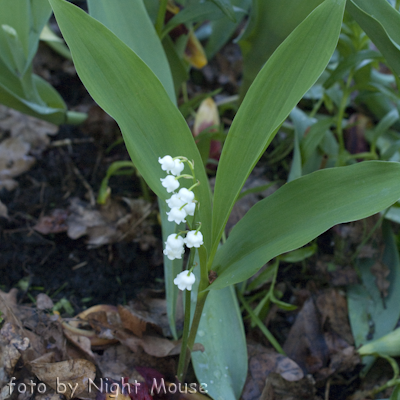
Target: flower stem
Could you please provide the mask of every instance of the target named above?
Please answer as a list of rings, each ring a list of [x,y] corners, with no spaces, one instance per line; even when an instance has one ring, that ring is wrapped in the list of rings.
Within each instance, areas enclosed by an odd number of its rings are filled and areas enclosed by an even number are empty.
[[[185,367],[186,359],[190,359],[190,350],[188,347],[188,339],[190,323],[191,298],[191,292],[187,290],[185,292],[185,309],[184,328],[182,338],[181,348],[181,352],[179,358],[178,368],[177,375],[179,381],[182,383],[185,377],[186,369]]]
[[[189,363],[201,317],[205,302],[209,292],[205,290],[209,284],[208,277],[208,273],[206,263],[206,257],[207,257],[205,248],[202,245],[199,250],[200,268],[200,280],[197,297],[196,307],[194,313],[189,335],[186,340],[183,336],[182,341],[181,353],[179,360],[177,377],[180,382],[184,381]],[[187,302],[185,305],[185,314],[184,337],[185,335],[186,326],[189,326],[190,320],[190,307],[188,314],[187,307]],[[185,298],[185,300],[190,302],[190,295]],[[190,257],[194,252],[192,248]],[[189,322],[187,325],[187,320],[189,317]],[[186,351],[182,351],[185,347]]]

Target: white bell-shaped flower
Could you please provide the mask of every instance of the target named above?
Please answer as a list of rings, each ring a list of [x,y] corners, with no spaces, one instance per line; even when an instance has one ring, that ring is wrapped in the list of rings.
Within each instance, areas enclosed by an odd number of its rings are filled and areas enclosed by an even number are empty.
[[[180,199],[185,203],[189,203],[193,202],[194,198],[194,193],[186,188],[181,188],[177,194]]]
[[[172,157],[168,155],[167,155],[162,158],[160,158],[159,156],[158,161],[161,165],[162,170],[166,171],[168,173],[175,167],[175,163]]]
[[[163,187],[165,187],[168,193],[171,193],[175,191],[179,186],[179,181],[172,175],[167,175],[166,178],[160,178],[160,179],[162,183]]]
[[[184,290],[186,289],[190,292],[195,281],[195,275],[187,270],[185,270],[177,275],[177,276],[174,280],[174,284],[177,285],[180,290]]]
[[[187,215],[185,210],[177,207],[173,207],[170,211],[171,212],[167,212],[168,217],[168,221],[173,221],[177,224],[179,224],[186,221],[185,219]]]
[[[170,260],[179,259],[181,259],[184,252],[184,239],[180,236],[175,235],[177,234],[173,234],[169,235],[166,242],[165,243],[166,247],[163,252]]]
[[[167,205],[171,208],[177,207],[179,208],[181,207],[186,203],[180,199],[179,194],[173,194],[170,199],[167,199],[166,201]]]
[[[186,214],[190,216],[194,216],[194,215],[196,204],[195,202],[192,202],[187,204],[182,208],[185,210]]]
[[[176,176],[180,175],[184,168],[184,164],[181,160],[177,159],[172,161],[174,161],[174,166],[170,169],[172,174]]]
[[[193,230],[188,232],[185,239],[184,238],[184,242],[188,248],[193,248],[191,247],[199,248],[204,243],[203,241],[203,237],[202,232]]]

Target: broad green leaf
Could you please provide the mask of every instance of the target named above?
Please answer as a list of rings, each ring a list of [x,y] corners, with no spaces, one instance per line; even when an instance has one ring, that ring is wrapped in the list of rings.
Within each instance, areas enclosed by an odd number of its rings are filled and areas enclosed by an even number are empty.
[[[383,298],[376,284],[376,278],[371,272],[371,268],[374,263],[373,259],[363,259],[358,262],[358,266],[362,280],[361,284],[349,286],[347,290],[347,296],[349,311],[349,318],[352,331],[356,346],[378,339],[392,331],[395,327],[400,316],[400,311],[398,305],[400,302],[400,267],[399,256],[392,230],[389,223],[383,223],[383,239],[385,244],[382,261],[390,270],[389,274],[386,278],[390,283],[387,296]]]
[[[88,0],[89,14],[102,23],[109,29],[136,53],[149,67],[160,80],[170,97],[172,102],[176,103],[176,100],[170,68],[165,54],[163,48],[145,8],[142,0],[115,0],[111,1],[107,0]]]
[[[247,375],[247,349],[242,318],[234,289],[232,286],[219,291],[213,291],[209,293],[204,307],[195,342],[203,344],[205,351],[192,352],[192,362],[198,381],[203,384],[209,395],[215,400],[239,400]],[[194,310],[198,284],[192,289],[192,310]],[[195,268],[196,284],[199,280],[199,268]]]
[[[251,171],[263,153],[282,123],[301,98],[316,81],[325,68],[336,46],[340,30],[344,7],[344,0],[327,0],[319,6],[298,26],[274,53],[258,75],[248,92],[233,122],[223,149],[217,172],[214,197],[213,226],[213,249],[211,253],[211,259],[215,251],[229,215],[237,196]]]
[[[285,2],[273,0],[253,0],[250,17],[250,21],[245,33],[239,42],[243,56],[243,81],[241,89],[241,97],[243,98],[256,76],[262,67],[276,49],[303,20],[318,6],[324,1],[322,0],[286,0]],[[316,27],[316,32],[319,32],[319,27]]]
[[[30,65],[38,47],[40,33],[51,15],[51,8],[47,0],[0,0],[0,26],[4,24],[10,26],[15,29],[17,33],[22,46],[25,59],[25,63],[22,73],[23,75]],[[6,47],[6,37],[0,28],[0,56],[9,68],[13,66],[10,50]]]
[[[129,153],[136,167],[151,189],[163,200],[170,197],[159,181],[167,175],[161,170],[158,158],[168,154],[172,156],[185,156],[194,161],[196,177],[202,183],[195,189],[200,205],[200,218],[206,247],[210,247],[210,194],[207,177],[198,151],[191,133],[185,120],[170,99],[161,83],[145,63],[126,45],[102,24],[77,7],[63,0],[50,0],[59,26],[70,49],[78,75],[96,102],[110,115],[116,120],[120,127]],[[182,185],[188,186],[193,182],[182,179]],[[186,166],[184,172],[189,170]]]
[[[249,278],[271,259],[281,254],[301,247],[334,225],[367,217],[388,207],[400,198],[400,163],[377,161],[370,161],[343,167],[320,170],[286,184],[270,196],[253,206],[232,230],[225,244],[218,250],[211,269],[218,273],[218,277],[209,288],[219,289],[242,281]]]
[[[400,75],[400,32],[398,28],[400,24],[400,13],[396,10],[385,0],[349,0],[347,3],[347,9],[352,16],[375,44],[397,75]]]

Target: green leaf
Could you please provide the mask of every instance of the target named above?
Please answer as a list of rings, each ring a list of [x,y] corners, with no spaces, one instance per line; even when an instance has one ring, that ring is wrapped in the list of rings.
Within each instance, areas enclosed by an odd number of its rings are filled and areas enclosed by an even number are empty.
[[[222,9],[221,10],[232,22],[236,22],[236,18],[235,13],[230,0],[209,0],[212,1],[218,8]]]
[[[176,103],[175,93],[170,68],[161,43],[157,35],[154,27],[147,13],[142,0],[128,1],[130,0],[88,0],[89,14],[102,23],[134,51],[149,67],[160,80],[169,95],[172,102]]]
[[[234,400],[239,399],[247,376],[247,351],[243,323],[237,299],[233,287],[229,287],[219,291],[213,291],[209,293],[204,307],[195,342],[203,344],[205,351],[192,352],[192,362],[198,381],[203,384],[209,395],[215,400]],[[192,292],[192,311],[195,307],[197,285]],[[199,268],[195,268],[196,278],[196,283],[199,282]]]
[[[264,64],[278,47],[301,22],[318,6],[324,1],[322,0],[286,0],[285,2],[273,0],[253,0],[250,21],[245,33],[239,42],[243,56],[243,81],[241,89],[241,97],[243,98],[249,87]],[[316,32],[320,32],[318,27],[316,27]]]
[[[249,278],[271,259],[283,253],[301,247],[334,225],[364,218],[383,210],[400,198],[400,164],[391,162],[369,161],[344,167],[321,170],[295,180],[283,186],[270,196],[253,206],[232,230],[225,244],[218,250],[211,269],[217,272],[218,277],[209,288],[218,289],[237,283]]]
[[[308,89],[313,85],[325,68],[336,46],[340,30],[344,7],[344,0],[327,0],[319,6],[299,25],[273,54],[255,80],[248,92],[233,122],[223,149],[217,172],[214,197],[213,226],[213,249],[211,253],[211,259],[217,248],[218,243],[234,203],[249,174],[287,116]]]
[[[201,205],[200,218],[206,247],[210,247],[210,192],[207,178],[201,158],[186,122],[169,97],[161,83],[145,63],[126,45],[102,24],[77,7],[63,0],[50,0],[59,26],[70,49],[77,72],[85,86],[96,102],[110,115],[116,120],[120,127],[129,153],[134,164],[149,186],[163,201],[170,196],[162,186],[160,181],[166,174],[162,171],[157,158],[168,154],[172,156],[186,156],[189,160],[194,160],[196,177],[202,183],[195,189],[197,198]],[[182,185],[188,186],[193,182],[181,179]],[[184,172],[190,172],[186,166]]]
[[[210,21],[211,33],[206,45],[205,50],[207,57],[207,59],[211,59],[223,46],[233,35],[238,27],[242,20],[245,15],[243,14],[237,16],[237,21],[235,22],[226,18],[221,18],[214,21]],[[247,12],[249,9],[251,4],[251,0],[232,0],[232,5],[233,5]]]
[[[347,9],[352,16],[375,44],[397,75],[400,75],[400,32],[398,28],[400,24],[400,13],[396,10],[385,0],[351,0],[347,2]]]
[[[30,65],[38,47],[40,33],[51,15],[51,8],[47,0],[0,0],[0,26],[4,24],[10,26],[15,29],[20,40],[25,58],[25,63],[22,72],[23,75]],[[13,70],[12,56],[6,44],[7,39],[1,28],[0,31],[0,57],[5,62],[7,66]]]
[[[376,284],[376,278],[371,272],[371,267],[374,263],[374,260],[368,259],[363,259],[358,262],[358,267],[362,280],[362,284],[349,286],[347,290],[347,296],[349,311],[349,319],[356,346],[378,339],[392,331],[395,327],[400,316],[400,311],[398,305],[400,302],[400,267],[399,256],[392,230],[389,223],[384,223],[383,226],[384,251],[382,261],[390,270],[390,272],[386,279],[390,280],[390,286],[388,290],[388,296],[383,298]]]

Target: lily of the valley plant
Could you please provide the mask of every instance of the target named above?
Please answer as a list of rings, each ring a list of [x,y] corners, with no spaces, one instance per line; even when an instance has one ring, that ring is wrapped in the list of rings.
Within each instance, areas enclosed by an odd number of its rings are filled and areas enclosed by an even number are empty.
[[[235,400],[239,398],[246,378],[247,366],[246,344],[241,316],[232,286],[249,278],[274,257],[302,246],[336,224],[363,218],[386,209],[400,198],[400,163],[372,161],[318,171],[291,181],[251,208],[229,233],[227,240],[221,244],[227,220],[247,178],[288,115],[324,71],[337,45],[346,4],[346,0],[327,0],[305,4],[309,10],[271,55],[248,90],[228,132],[218,166],[214,192],[212,196],[203,161],[187,124],[176,106],[176,95],[166,56],[141,2],[133,2],[143,17],[141,21],[147,32],[146,40],[154,40],[154,46],[143,46],[141,37],[127,36],[109,15],[98,11],[95,19],[65,0],[49,0],[63,35],[71,51],[77,72],[95,101],[118,122],[134,165],[159,199],[164,241],[165,280],[171,331],[178,337],[174,318],[179,289],[185,289],[185,322],[182,337],[182,347],[177,376],[182,382],[191,356],[198,381],[208,383],[208,394],[215,399]],[[356,17],[363,1],[348,0],[348,10]],[[184,246],[191,248],[187,267],[183,267]],[[205,352],[191,352],[196,341],[203,344]],[[372,34],[388,35],[388,29],[371,29]],[[373,7],[379,7],[381,1],[368,2]],[[119,15],[110,5],[109,13]],[[120,1],[108,2],[117,8]],[[103,2],[95,0],[93,7]]]

